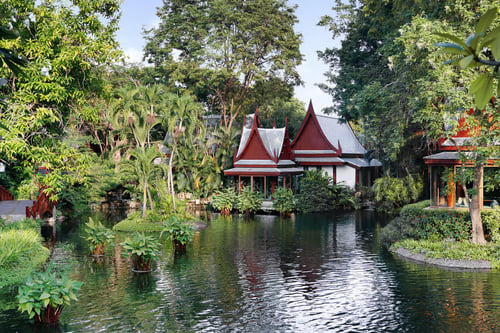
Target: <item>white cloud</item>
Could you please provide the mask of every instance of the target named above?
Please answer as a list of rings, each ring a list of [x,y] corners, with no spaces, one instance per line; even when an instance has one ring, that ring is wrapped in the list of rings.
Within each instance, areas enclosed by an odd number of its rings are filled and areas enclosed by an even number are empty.
[[[143,51],[139,49],[135,48],[128,48],[124,50],[125,60],[128,63],[142,63],[143,55]]]

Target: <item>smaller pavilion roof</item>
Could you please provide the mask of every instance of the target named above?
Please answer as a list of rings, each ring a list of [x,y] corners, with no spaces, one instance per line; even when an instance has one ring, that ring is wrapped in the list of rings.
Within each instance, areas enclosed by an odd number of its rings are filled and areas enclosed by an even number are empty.
[[[342,154],[360,154],[364,155],[367,151],[361,144],[355,135],[348,123],[342,121],[338,118],[328,116],[324,115],[316,115],[317,119],[320,126],[323,132],[329,141],[333,144],[339,142],[342,150]]]

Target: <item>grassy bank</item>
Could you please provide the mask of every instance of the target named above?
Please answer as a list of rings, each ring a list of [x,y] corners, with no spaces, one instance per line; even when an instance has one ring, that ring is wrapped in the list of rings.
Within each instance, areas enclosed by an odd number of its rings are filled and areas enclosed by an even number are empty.
[[[24,282],[28,275],[39,268],[49,258],[49,250],[42,245],[38,224],[32,220],[25,220],[23,221],[1,226],[0,239],[0,289],[18,285]]]

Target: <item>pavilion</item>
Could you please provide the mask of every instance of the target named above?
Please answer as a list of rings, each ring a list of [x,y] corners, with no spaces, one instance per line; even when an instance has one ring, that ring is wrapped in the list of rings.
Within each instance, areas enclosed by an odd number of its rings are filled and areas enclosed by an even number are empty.
[[[240,191],[243,186],[250,186],[254,190],[265,194],[265,199],[270,199],[276,187],[287,187],[296,190],[298,178],[306,170],[319,170],[331,178],[335,182],[353,188],[360,186],[370,186],[373,180],[377,175],[381,163],[376,159],[367,160],[367,150],[361,145],[348,123],[344,122],[337,118],[315,114],[312,103],[310,103],[301,127],[294,141],[290,141],[287,125],[283,128],[261,128],[257,110],[254,115],[252,121],[244,126],[239,146],[234,158],[234,167],[223,172],[227,176],[233,176]]]

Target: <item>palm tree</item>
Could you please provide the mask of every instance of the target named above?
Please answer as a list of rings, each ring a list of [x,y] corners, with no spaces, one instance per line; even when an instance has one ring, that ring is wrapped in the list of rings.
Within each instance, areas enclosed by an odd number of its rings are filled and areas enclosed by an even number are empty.
[[[200,118],[201,109],[201,105],[197,102],[193,96],[188,94],[180,96],[173,94],[171,94],[167,104],[168,106],[164,120],[168,130],[168,135],[166,139],[166,144],[169,148],[170,154],[168,166],[168,177],[169,191],[173,198],[175,197],[174,183],[173,178],[173,164],[181,139],[186,139],[186,132],[190,140],[193,140],[192,134],[196,133],[196,128],[202,125]],[[173,200],[174,213],[176,211],[175,200]]]
[[[153,209],[153,203],[150,188],[150,181],[154,178],[155,172],[160,170],[160,165],[154,163],[156,158],[161,156],[159,150],[155,147],[136,147],[136,148],[129,150],[130,159],[122,161],[122,171],[125,175],[129,175],[136,178],[142,190],[143,198],[142,202],[143,206],[143,217],[146,217],[147,203],[149,200],[150,209]]]

